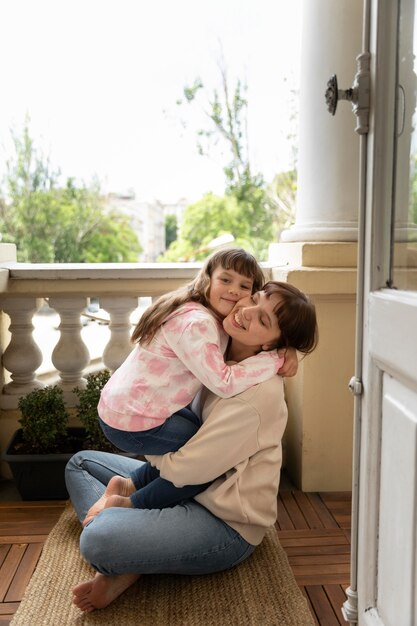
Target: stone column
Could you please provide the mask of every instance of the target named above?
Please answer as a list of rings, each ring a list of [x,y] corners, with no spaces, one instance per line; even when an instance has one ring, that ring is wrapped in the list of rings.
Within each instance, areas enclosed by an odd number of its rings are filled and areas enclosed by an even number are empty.
[[[357,70],[357,57],[362,51],[362,0],[304,0],[301,79],[300,92],[300,126],[297,205],[295,224],[281,234],[281,243],[271,244],[269,257],[273,279],[290,282],[312,297],[316,305],[319,329],[319,345],[315,352],[301,361],[298,376],[285,382],[289,413],[289,420],[285,438],[285,463],[292,480],[304,491],[342,491],[351,489],[353,401],[347,386],[354,371],[356,271],[359,192],[359,161],[360,139],[355,131],[357,119],[349,102],[339,101],[335,117],[328,112],[325,100],[326,83],[333,74],[337,75],[339,89],[346,89],[352,86]]]
[[[281,235],[281,241],[287,242],[300,241],[357,241],[359,158],[359,136],[354,132],[356,121],[350,102],[339,101],[335,117],[327,111],[324,95],[328,80],[333,74],[337,75],[339,88],[344,89],[352,86],[357,67],[356,58],[361,52],[363,1],[359,0],[303,0],[303,17],[300,96],[299,152],[296,223]]]

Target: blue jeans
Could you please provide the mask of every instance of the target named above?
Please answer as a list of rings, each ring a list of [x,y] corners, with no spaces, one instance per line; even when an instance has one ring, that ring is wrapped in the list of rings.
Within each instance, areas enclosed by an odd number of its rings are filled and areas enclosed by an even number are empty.
[[[96,570],[105,575],[115,575],[127,573],[137,573],[208,574],[228,569],[236,565],[251,555],[255,547],[248,543],[233,529],[198,503],[191,500],[171,508],[161,509],[144,509],[110,508],[102,510],[82,531],[80,541],[80,553]],[[66,481],[68,492],[79,519],[83,520],[88,510],[104,492],[108,482],[115,474],[127,477],[141,465],[141,461],[118,455],[95,451],[83,451],[74,455],[67,464]]]
[[[145,431],[124,431],[110,427],[100,419],[100,424],[104,434],[115,446],[124,451],[139,454],[163,454],[177,450],[181,447],[196,433],[200,426],[200,421],[197,415],[187,408],[183,408],[166,420],[162,425]],[[131,502],[135,508],[148,509],[155,508],[159,509],[174,506],[182,501],[193,497],[207,488],[209,483],[197,485],[189,485],[179,488],[174,486],[171,482],[160,477],[159,470],[146,463],[132,472],[131,477],[137,491],[130,496]]]

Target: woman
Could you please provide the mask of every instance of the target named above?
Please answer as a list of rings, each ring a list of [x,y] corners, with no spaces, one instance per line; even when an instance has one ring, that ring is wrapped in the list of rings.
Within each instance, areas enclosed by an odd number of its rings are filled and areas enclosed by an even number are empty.
[[[107,606],[142,575],[148,573],[207,574],[231,568],[250,556],[276,518],[276,501],[282,456],[281,443],[287,417],[282,378],[274,377],[232,398],[221,399],[206,390],[200,399],[203,424],[194,437],[177,452],[147,457],[161,472],[161,477],[181,486],[186,484],[212,482],[208,488],[193,499],[167,509],[135,509],[119,507],[104,508],[82,531],[79,548],[84,557],[98,572],[93,579],[76,586],[73,591],[75,605],[86,612]],[[311,352],[317,344],[317,330],[315,310],[308,297],[292,286],[281,283],[267,283],[262,291],[239,301],[224,321],[224,328],[232,338],[228,358],[238,362],[265,349],[281,346],[300,346],[305,353]],[[84,518],[91,505],[104,494],[106,486],[114,475],[128,476],[142,462],[117,455],[88,451],[76,454],[67,466],[67,487],[80,521]]]

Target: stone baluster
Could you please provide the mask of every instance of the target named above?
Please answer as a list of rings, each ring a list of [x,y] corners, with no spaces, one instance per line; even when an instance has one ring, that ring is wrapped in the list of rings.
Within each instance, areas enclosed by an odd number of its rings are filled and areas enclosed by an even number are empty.
[[[85,310],[86,302],[86,298],[79,297],[75,296],[55,296],[49,298],[49,304],[51,308],[55,309],[60,316],[61,322],[59,327],[60,333],[60,338],[52,353],[52,361],[55,367],[59,372],[61,380],[59,384],[63,389],[67,399],[71,398],[71,393],[74,387],[84,388],[86,383],[85,379],[82,376],[83,371],[90,361],[90,355],[88,349],[81,336],[81,324],[80,315]]]
[[[18,298],[4,298],[1,302],[1,308],[9,315],[11,322],[9,328],[11,339],[3,355],[2,361],[3,365],[11,374],[11,381],[3,387],[3,394],[16,397],[23,395],[43,385],[40,381],[36,380],[35,373],[42,362],[42,352],[32,337],[33,327],[32,318],[42,304],[42,300],[31,297],[20,297]]]
[[[110,316],[110,321],[109,325],[110,333],[110,338],[103,352],[103,360],[105,367],[111,371],[116,370],[129,354],[133,347],[130,339],[132,327],[130,321],[130,315],[138,306],[138,297],[100,297],[100,306],[108,312]]]

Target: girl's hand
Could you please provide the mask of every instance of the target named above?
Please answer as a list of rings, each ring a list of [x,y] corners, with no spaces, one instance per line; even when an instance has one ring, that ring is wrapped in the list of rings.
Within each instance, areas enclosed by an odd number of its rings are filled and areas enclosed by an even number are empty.
[[[285,377],[292,377],[297,374],[298,368],[298,361],[297,352],[294,348],[288,347],[290,348],[282,349],[278,350],[279,356],[286,358],[283,365],[278,372],[278,375]]]

